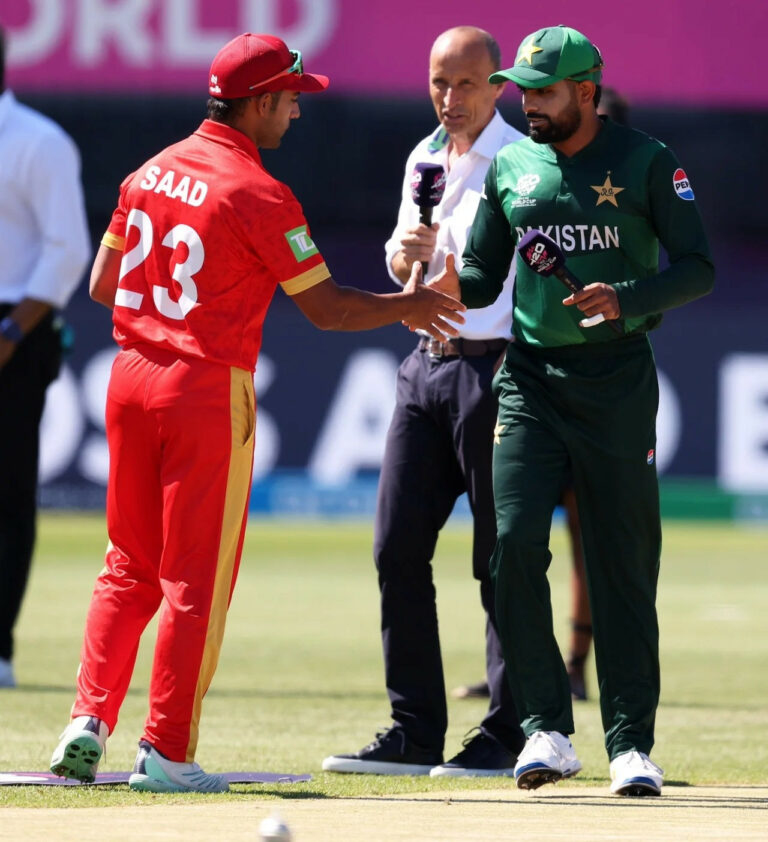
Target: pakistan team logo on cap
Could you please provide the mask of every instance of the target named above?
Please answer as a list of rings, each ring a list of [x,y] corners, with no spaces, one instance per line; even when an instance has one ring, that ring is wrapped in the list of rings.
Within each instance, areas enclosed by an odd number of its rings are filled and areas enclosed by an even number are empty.
[[[306,225],[302,225],[285,233],[285,237],[297,261],[300,262],[318,253],[318,250],[308,234]]]
[[[529,65],[532,65],[532,59],[534,54],[538,52],[543,52],[542,48],[534,45],[533,41],[535,40],[531,37],[528,42],[521,46],[516,64],[522,64],[523,61],[527,61]]]

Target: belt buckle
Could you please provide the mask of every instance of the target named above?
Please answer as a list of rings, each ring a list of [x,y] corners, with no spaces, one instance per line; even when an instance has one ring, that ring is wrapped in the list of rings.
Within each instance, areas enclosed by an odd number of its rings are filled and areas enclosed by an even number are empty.
[[[432,358],[438,359],[444,357],[444,348],[443,343],[433,338],[429,338],[427,341],[427,353]]]

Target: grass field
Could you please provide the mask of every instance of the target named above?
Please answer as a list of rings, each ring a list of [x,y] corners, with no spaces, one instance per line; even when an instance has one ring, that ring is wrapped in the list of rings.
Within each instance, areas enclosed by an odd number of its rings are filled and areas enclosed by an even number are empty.
[[[237,786],[230,795],[202,797],[241,802],[245,793],[284,804],[303,799],[402,797],[417,793],[427,799],[498,793],[499,781],[336,776],[319,771],[324,755],[358,749],[389,721],[382,674],[377,585],[371,558],[371,524],[254,520],[249,527],[240,578],[231,609],[220,665],[204,706],[198,761],[210,771],[247,770],[312,773],[312,782],[284,787]],[[659,601],[662,641],[662,694],[653,759],[665,768],[669,785],[768,787],[768,529],[703,523],[666,524]],[[17,634],[17,690],[0,691],[0,771],[43,770],[68,716],[85,612],[106,541],[102,516],[44,514],[40,520],[37,558]],[[483,671],[483,626],[476,586],[469,573],[470,532],[465,523],[447,527],[440,540],[435,565],[447,686],[480,679]],[[0,807],[112,807],[158,803],[157,796],[132,793],[126,788],[0,787]],[[143,723],[153,632],[147,630],[133,683],[101,771],[130,770]],[[572,738],[585,769],[563,792],[605,795],[608,779],[598,707],[594,700],[576,705],[577,734]],[[552,584],[558,633],[567,633],[569,560],[563,528],[553,528]],[[482,719],[483,702],[450,700],[446,755],[458,751],[463,735]],[[161,796],[164,805],[201,804],[199,795]]]

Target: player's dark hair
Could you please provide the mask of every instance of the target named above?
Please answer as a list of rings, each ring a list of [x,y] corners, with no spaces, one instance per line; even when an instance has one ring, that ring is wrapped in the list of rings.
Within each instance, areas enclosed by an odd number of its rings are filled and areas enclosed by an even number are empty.
[[[277,109],[281,99],[283,91],[278,91],[276,92],[272,92],[271,112],[275,112]]]
[[[602,97],[603,90],[602,85],[596,84],[595,88],[595,92],[593,98],[593,102],[596,109],[598,108]]]
[[[210,97],[207,103],[207,118],[215,122],[231,125],[235,119],[242,115],[245,109],[247,101],[252,97],[228,99],[222,99]],[[271,92],[272,99],[270,111],[274,112],[277,108],[283,92],[279,91],[277,92]]]
[[[5,89],[5,50],[6,45],[4,28],[0,25],[0,93]]]
[[[209,97],[207,104],[207,118],[215,122],[226,124],[230,124],[239,116],[244,112],[247,98],[223,99]]]

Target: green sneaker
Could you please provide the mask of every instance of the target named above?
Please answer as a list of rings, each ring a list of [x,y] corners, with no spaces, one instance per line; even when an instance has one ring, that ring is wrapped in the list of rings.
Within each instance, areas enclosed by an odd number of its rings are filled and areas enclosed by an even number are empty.
[[[92,716],[80,716],[73,719],[60,736],[60,741],[51,758],[50,771],[57,776],[79,780],[84,783],[94,783],[99,762],[105,751],[105,744],[109,733],[107,725],[101,720]]]
[[[129,779],[129,787],[133,790],[155,792],[225,792],[229,790],[229,783],[223,775],[209,774],[203,771],[197,763],[187,763],[170,761],[146,741],[141,740],[139,744],[139,749],[133,771]]]

